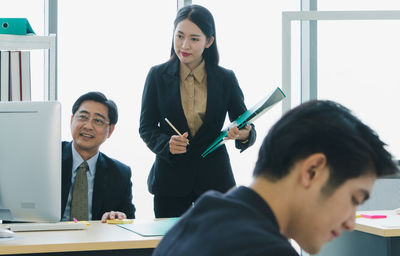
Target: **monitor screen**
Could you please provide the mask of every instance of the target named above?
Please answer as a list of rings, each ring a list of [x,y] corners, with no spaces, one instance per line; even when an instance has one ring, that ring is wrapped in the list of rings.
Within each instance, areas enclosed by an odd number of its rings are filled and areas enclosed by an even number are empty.
[[[61,107],[59,102],[51,102],[0,102],[0,220],[36,222],[58,222],[61,217]]]

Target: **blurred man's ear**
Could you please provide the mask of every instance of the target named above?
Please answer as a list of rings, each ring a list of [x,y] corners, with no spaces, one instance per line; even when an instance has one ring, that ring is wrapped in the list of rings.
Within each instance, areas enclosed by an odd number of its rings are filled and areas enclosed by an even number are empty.
[[[320,178],[321,174],[325,169],[326,171],[326,156],[322,153],[314,153],[306,158],[300,162],[298,167],[300,168],[301,179],[301,183],[304,187],[308,188]]]

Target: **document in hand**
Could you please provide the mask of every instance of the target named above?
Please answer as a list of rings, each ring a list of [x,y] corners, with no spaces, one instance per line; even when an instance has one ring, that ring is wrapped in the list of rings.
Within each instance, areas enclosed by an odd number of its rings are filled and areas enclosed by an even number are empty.
[[[259,117],[272,107],[274,105],[279,102],[286,97],[285,95],[278,86],[274,91],[240,116],[227,127],[223,129],[219,135],[201,155],[203,158],[223,144],[226,143],[224,139],[227,135],[228,130],[236,125],[240,129],[244,127],[248,124],[252,123]]]

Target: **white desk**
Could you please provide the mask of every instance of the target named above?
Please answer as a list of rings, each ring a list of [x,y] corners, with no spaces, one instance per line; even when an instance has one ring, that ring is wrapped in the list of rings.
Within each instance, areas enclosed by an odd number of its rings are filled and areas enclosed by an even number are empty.
[[[325,245],[319,255],[322,256],[356,256],[360,255],[365,256],[400,256],[400,215],[395,214],[394,211],[361,211],[357,214],[363,213],[368,214],[380,214],[387,215],[387,218],[383,219],[378,219],[356,218],[355,232],[343,232],[342,236]]]
[[[104,255],[123,255],[125,251],[128,255],[151,255],[152,250],[156,247],[162,237],[161,236],[153,237],[143,237],[133,232],[126,230],[115,225],[107,224],[103,224],[98,221],[92,221],[90,226],[83,230],[55,231],[16,232],[16,239],[5,241],[0,241],[0,255],[28,254],[37,253],[54,253],[50,255],[101,255],[103,250]]]

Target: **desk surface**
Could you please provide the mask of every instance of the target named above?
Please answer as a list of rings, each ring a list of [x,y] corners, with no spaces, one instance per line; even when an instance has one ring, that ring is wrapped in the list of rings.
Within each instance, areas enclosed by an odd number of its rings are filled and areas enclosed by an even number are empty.
[[[383,210],[379,211],[360,211],[356,214],[369,214],[386,215],[388,218],[378,219],[356,218],[355,230],[384,237],[393,237],[400,236],[400,215],[395,213],[393,210]]]
[[[143,237],[135,233],[111,224],[104,224],[98,221],[90,221],[91,225],[84,230],[52,231],[17,232],[15,239],[4,241],[0,241],[0,255],[9,254],[35,253],[58,252],[85,251],[100,250],[142,249],[147,248],[155,248],[162,237]]]

